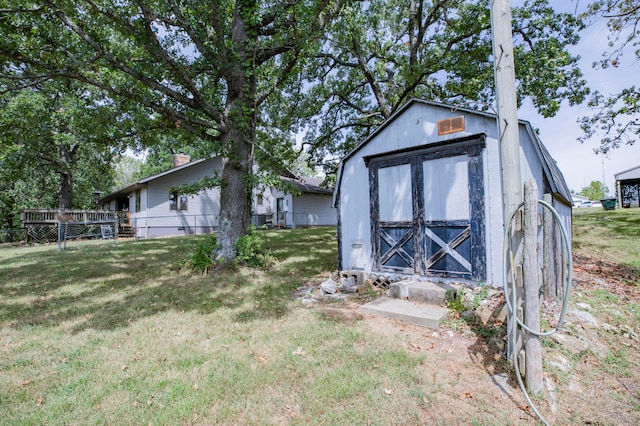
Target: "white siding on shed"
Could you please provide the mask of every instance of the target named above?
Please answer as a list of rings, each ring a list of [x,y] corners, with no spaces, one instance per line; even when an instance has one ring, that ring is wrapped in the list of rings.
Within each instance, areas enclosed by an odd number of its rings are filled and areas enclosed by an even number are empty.
[[[483,168],[484,212],[484,237],[486,248],[486,282],[495,285],[502,285],[502,248],[504,227],[501,165],[497,123],[494,115],[435,103],[413,100],[400,110],[343,160],[339,169],[335,202],[339,206],[340,222],[340,260],[342,270],[360,269],[373,272],[371,199],[368,162],[373,158],[390,155],[400,157],[406,150],[438,145],[446,149],[447,143],[478,135],[484,138],[484,147],[480,153]],[[468,220],[470,199],[474,194],[469,192],[466,183],[470,181],[467,166],[467,158],[455,156],[426,161],[423,169],[425,206],[425,220]],[[566,198],[558,184],[566,186],[555,164],[549,166],[550,158],[544,147],[540,148],[538,140],[528,122],[519,122],[519,127],[522,181],[533,178],[538,182],[539,199],[547,189]],[[404,221],[411,218],[411,179],[403,168],[408,165],[391,164],[377,168],[380,199],[378,210],[380,221]],[[437,130],[438,121],[464,115],[465,129],[460,132],[439,136]],[[554,199],[554,204],[570,234],[571,208],[567,202]],[[435,188],[449,188],[443,191]],[[547,187],[550,180],[552,187]]]

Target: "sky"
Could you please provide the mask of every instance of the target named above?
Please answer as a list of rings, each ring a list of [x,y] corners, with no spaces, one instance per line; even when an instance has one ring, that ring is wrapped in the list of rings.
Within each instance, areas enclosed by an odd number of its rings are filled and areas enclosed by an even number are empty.
[[[593,181],[604,181],[609,190],[609,196],[615,195],[615,174],[640,166],[640,142],[633,145],[625,145],[618,149],[612,150],[605,156],[595,154],[593,149],[599,146],[599,140],[595,137],[583,144],[577,140],[583,133],[576,121],[581,117],[591,115],[590,109],[585,105],[571,107],[565,102],[556,116],[551,118],[545,118],[537,114],[530,105],[524,105],[518,112],[519,118],[529,121],[533,127],[539,129],[541,139],[559,166],[570,189],[579,192]],[[594,69],[591,65],[600,59],[603,52],[608,50],[607,30],[605,21],[599,21],[582,31],[580,43],[570,49],[571,53],[581,56],[580,66],[589,87],[606,95],[616,93],[622,88],[640,84],[640,62],[635,59],[632,49],[627,49],[618,68]],[[575,11],[575,2],[567,0],[552,0],[551,4],[558,10],[570,12]],[[587,4],[583,0],[580,5]]]

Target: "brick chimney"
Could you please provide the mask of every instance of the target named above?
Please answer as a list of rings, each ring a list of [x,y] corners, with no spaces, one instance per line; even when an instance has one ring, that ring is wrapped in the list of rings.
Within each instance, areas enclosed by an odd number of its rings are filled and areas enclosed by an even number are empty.
[[[173,155],[173,167],[177,167],[190,162],[190,157],[182,152],[178,153]]]

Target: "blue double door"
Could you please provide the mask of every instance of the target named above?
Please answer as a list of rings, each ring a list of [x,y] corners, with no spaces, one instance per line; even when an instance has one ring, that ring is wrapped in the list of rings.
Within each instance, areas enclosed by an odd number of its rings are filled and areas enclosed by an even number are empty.
[[[484,207],[482,157],[482,143],[468,143],[434,151],[429,149],[373,159],[369,162],[371,191],[372,235],[375,269],[380,271],[472,279],[480,280],[485,278]]]

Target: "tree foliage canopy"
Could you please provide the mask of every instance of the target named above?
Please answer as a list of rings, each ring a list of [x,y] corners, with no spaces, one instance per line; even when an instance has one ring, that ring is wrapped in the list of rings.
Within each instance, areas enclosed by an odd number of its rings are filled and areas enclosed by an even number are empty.
[[[592,181],[589,186],[583,187],[579,195],[586,196],[590,200],[600,200],[604,198],[607,194],[609,190],[602,182],[598,181]]]
[[[91,196],[91,191],[107,189],[111,178],[111,156],[118,150],[117,138],[110,123],[117,112],[100,102],[100,97],[73,82],[55,83],[50,81],[29,87],[11,96],[7,93],[2,99],[2,108],[0,112],[0,155],[4,177],[19,187],[18,181],[26,182],[28,186],[40,187],[43,192],[48,191],[52,195],[33,200],[32,208],[54,208],[93,207],[95,201]],[[58,200],[52,205],[46,200]],[[75,192],[82,195],[73,198]]]
[[[54,79],[73,80],[103,93],[105,103],[119,106],[123,120],[129,120],[136,132],[160,131],[204,141],[208,153],[222,154],[221,191],[220,257],[228,259],[235,257],[235,243],[248,224],[254,158],[262,162],[264,169],[277,169],[298,157],[292,134],[303,135],[301,150],[308,151],[310,163],[339,158],[412,97],[491,109],[494,99],[489,10],[489,0],[375,0],[366,2],[349,0],[222,0],[191,2],[176,0],[90,0],[71,2],[64,0],[0,0],[0,80],[3,90],[17,90]],[[555,13],[546,0],[527,0],[522,8],[513,8],[516,68],[520,101],[528,97],[545,117],[555,114],[563,100],[580,103],[587,92],[575,59],[565,48],[577,42],[581,20],[570,15]],[[257,139],[262,149],[254,150]]]
[[[305,66],[303,75],[289,86],[284,100],[289,104],[285,109],[282,102],[267,112],[277,128],[287,121],[295,131],[304,132],[304,143],[315,162],[328,158],[338,159],[411,98],[415,97],[484,109],[492,109],[495,99],[489,1],[432,0],[375,0],[368,2],[354,2],[342,11],[341,19],[333,23],[319,50]],[[545,0],[530,0],[519,8],[513,8],[513,26],[519,103],[528,97],[542,115],[551,116],[557,112],[563,99],[572,104],[581,103],[588,92],[575,58],[565,48],[578,42],[578,32],[583,26],[581,19],[569,14],[556,13]]]
[[[640,89],[635,84],[616,93],[610,94],[595,92],[589,101],[589,105],[594,111],[593,115],[584,117],[580,120],[581,126],[585,134],[580,138],[583,142],[594,136],[600,137],[600,146],[596,149],[596,153],[605,153],[626,144],[633,145],[640,136]],[[594,64],[594,67],[607,68],[617,68],[625,60],[635,63],[640,59],[640,3],[636,0],[596,0],[591,3],[584,15],[590,20],[606,19],[609,32],[608,36],[610,51],[603,52],[602,59]],[[625,54],[633,56],[625,59]]]
[[[89,0],[74,2],[63,0],[5,0],[0,3],[0,27],[4,36],[0,40],[0,76],[11,89],[53,78],[72,79],[99,89],[121,104],[141,125],[187,133],[208,142],[209,152],[223,155],[219,245],[221,259],[230,260],[235,257],[235,241],[245,232],[250,212],[249,198],[255,138],[257,108],[275,92],[294,70],[300,57],[317,42],[317,36],[340,8],[341,1],[311,0],[224,0],[189,2],[174,0]]]

